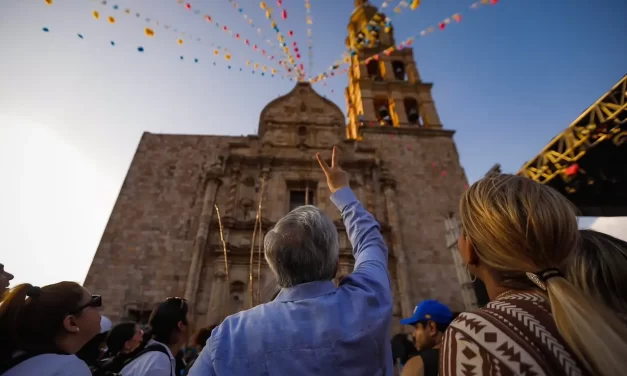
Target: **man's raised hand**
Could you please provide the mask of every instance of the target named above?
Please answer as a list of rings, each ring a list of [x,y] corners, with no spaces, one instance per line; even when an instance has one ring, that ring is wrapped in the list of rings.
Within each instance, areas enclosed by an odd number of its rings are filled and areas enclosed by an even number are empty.
[[[332,160],[331,167],[328,166],[319,153],[316,153],[316,157],[320,165],[326,176],[328,186],[331,192],[334,193],[338,190],[345,187],[349,187],[349,176],[347,172],[341,169],[338,161],[339,157],[339,152],[338,148],[334,146],[332,154]]]

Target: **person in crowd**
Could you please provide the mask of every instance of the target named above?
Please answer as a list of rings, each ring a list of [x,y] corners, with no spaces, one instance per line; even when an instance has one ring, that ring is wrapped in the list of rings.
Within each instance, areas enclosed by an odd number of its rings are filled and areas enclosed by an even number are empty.
[[[593,296],[611,308],[623,321],[627,322],[627,243],[610,235],[592,230],[580,230],[582,241],[581,247],[576,248],[570,260],[567,270],[567,278],[586,293]]]
[[[332,281],[337,272],[339,248],[338,231],[331,219],[322,210],[310,205],[298,207],[279,220],[264,238],[265,257],[281,288],[280,293],[273,301],[230,316],[215,329],[190,372],[191,376],[227,375],[232,376],[247,375],[393,375],[393,367],[389,333],[392,314],[392,297],[387,266],[388,251],[376,219],[364,209],[349,187],[349,175],[338,165],[339,150],[334,147],[331,167],[317,154],[319,163],[326,177],[332,201],[340,211],[353,249],[356,264],[353,273],[343,279],[337,288]]]
[[[141,348],[143,337],[143,331],[138,324],[130,322],[118,324],[110,330],[106,338],[106,352],[103,358],[92,371],[95,376],[119,373],[126,363],[130,361],[137,353]]]
[[[176,372],[176,360],[175,356],[188,341],[191,324],[188,301],[182,298],[169,298],[154,309],[149,319],[150,334],[152,338],[146,343],[146,347],[120,371],[122,376],[174,376]]]
[[[439,364],[439,352],[443,341],[444,333],[453,319],[453,314],[449,308],[445,305],[436,300],[426,300],[417,305],[412,316],[400,321],[402,325],[410,325],[414,327],[414,342],[419,354],[408,361],[403,369],[402,376],[437,376]]]
[[[48,375],[61,376],[65,375],[80,376],[92,375],[89,369],[84,362],[74,355],[100,331],[100,315],[97,309],[103,304],[100,295],[93,295],[85,288],[74,282],[61,282],[39,288],[28,284],[21,284],[10,290],[0,305],[0,374],[7,376],[30,375],[44,376]]]
[[[119,323],[110,331],[106,341],[107,347],[106,357],[114,357],[123,354],[131,354],[137,350],[141,345],[143,341],[144,332],[138,324],[133,322]]]
[[[187,365],[185,375],[187,375],[192,367],[201,351],[202,351],[211,335],[211,333],[217,326],[209,326],[211,327],[202,328],[197,331],[193,337],[192,341],[192,345],[189,351],[189,358],[187,361]]]
[[[393,336],[391,342],[392,350],[392,354],[395,366],[395,375],[401,375],[402,369],[408,360],[419,354],[413,342],[413,336],[410,341],[410,335],[406,333],[400,333]]]
[[[475,311],[461,313],[451,324],[445,334],[441,354],[439,375],[449,376],[469,373],[511,375],[592,375],[610,376],[622,374],[627,367],[627,327],[611,310],[590,297],[563,277],[565,262],[579,246],[580,238],[575,211],[567,199],[551,188],[523,177],[503,174],[493,174],[475,183],[462,196],[460,206],[462,229],[458,242],[460,254],[470,272],[484,283],[491,301],[485,307]]]
[[[0,301],[1,301],[3,297],[9,290],[10,282],[14,277],[13,275],[5,270],[3,264],[0,264]]]

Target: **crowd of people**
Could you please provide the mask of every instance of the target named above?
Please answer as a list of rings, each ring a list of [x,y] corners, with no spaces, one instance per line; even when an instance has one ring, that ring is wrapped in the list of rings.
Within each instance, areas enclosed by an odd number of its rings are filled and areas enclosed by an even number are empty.
[[[194,335],[189,302],[181,298],[167,298],[151,313],[146,329],[131,321],[113,325],[98,313],[105,300],[76,283],[62,282],[41,287],[24,283],[8,289],[12,277],[0,263],[0,375],[78,375],[126,376],[295,375],[465,375],[622,375],[627,369],[627,242],[590,230],[578,230],[576,212],[565,198],[550,188],[518,176],[494,173],[473,184],[461,197],[460,208],[462,231],[458,241],[459,252],[470,273],[484,283],[491,301],[484,307],[455,316],[447,306],[436,300],[419,301],[411,316],[400,321],[409,330],[390,338],[393,300],[388,269],[388,250],[376,219],[364,209],[349,187],[349,175],[340,167],[338,150],[334,147],[330,166],[317,154],[331,193],[331,200],[340,211],[356,258],[354,271],[337,285],[332,282],[338,267],[339,240],[335,225],[320,209],[309,205],[297,208],[278,221],[264,238],[264,255],[282,290],[273,301],[227,317],[219,326],[199,329]]]

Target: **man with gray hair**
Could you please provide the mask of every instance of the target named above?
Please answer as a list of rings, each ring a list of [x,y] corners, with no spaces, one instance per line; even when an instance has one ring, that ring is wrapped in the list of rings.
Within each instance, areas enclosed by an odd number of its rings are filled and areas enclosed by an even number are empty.
[[[275,227],[267,233],[264,242],[265,257],[276,277],[281,290],[275,300],[231,316],[215,329],[188,375],[195,376],[224,375],[393,375],[393,369],[389,333],[392,314],[392,297],[387,266],[388,251],[377,222],[363,207],[350,189],[348,174],[339,167],[338,150],[334,147],[331,167],[317,154],[318,161],[327,178],[327,183],[332,194],[331,199],[341,212],[346,229],[353,248],[355,267],[353,273],[342,280],[337,288],[332,281],[337,272],[339,245],[337,229],[329,217],[315,206],[302,206],[292,211],[276,223]]]

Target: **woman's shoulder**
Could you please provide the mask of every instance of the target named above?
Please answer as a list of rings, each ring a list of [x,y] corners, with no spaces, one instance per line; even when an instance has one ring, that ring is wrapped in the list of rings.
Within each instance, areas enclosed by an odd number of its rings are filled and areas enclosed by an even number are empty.
[[[57,376],[73,375],[82,376],[92,375],[86,363],[74,355],[48,354],[43,354],[28,359],[17,365],[2,375],[9,376],[31,374]]]
[[[482,341],[499,340],[507,338],[511,341],[519,342],[523,341],[528,342],[536,337],[542,338],[544,333],[554,336],[558,335],[547,298],[542,293],[513,293],[504,295],[490,302],[483,307],[468,312],[464,312],[457,316],[450,326],[472,338],[476,337]]]
[[[540,293],[515,293],[497,299],[474,311],[461,313],[451,324],[445,336],[445,345],[460,357],[471,358],[476,355],[486,360],[495,359],[504,367],[511,369],[528,369],[530,373],[549,374],[561,374],[563,365],[579,369],[576,358],[569,350],[558,331],[546,296]]]

